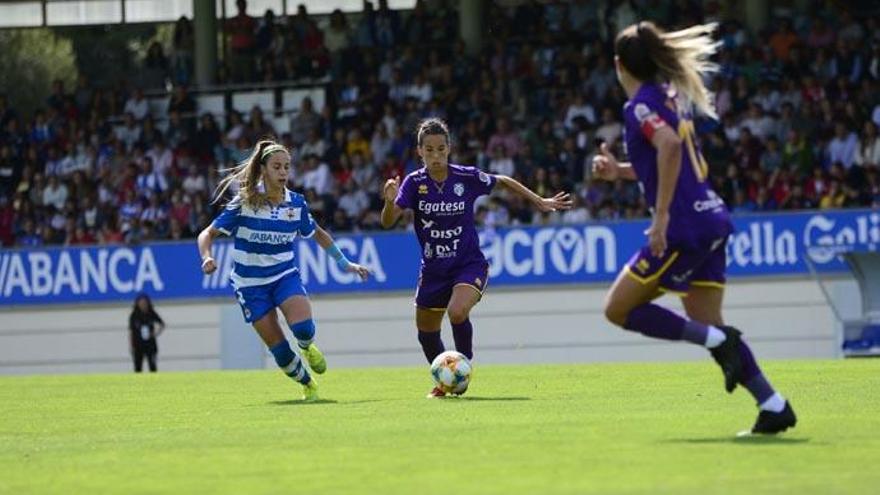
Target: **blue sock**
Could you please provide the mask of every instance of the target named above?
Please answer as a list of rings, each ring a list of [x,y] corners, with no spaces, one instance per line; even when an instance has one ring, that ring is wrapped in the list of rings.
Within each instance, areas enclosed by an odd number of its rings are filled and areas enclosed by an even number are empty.
[[[294,353],[286,339],[273,346],[269,350],[273,355],[277,364],[287,376],[304,385],[309,383],[311,379],[310,375],[307,370],[302,364],[300,357]]]
[[[473,342],[473,328],[469,319],[465,319],[463,322],[457,323],[452,323],[453,336],[457,351],[464,355],[469,359],[473,359]]]
[[[446,350],[442,340],[440,330],[431,332],[418,331],[418,339],[421,345],[426,358],[429,363],[433,362],[434,358]]]
[[[294,336],[297,340],[298,346],[302,349],[306,349],[314,342],[315,330],[315,325],[312,319],[308,319],[291,324],[290,328]]]

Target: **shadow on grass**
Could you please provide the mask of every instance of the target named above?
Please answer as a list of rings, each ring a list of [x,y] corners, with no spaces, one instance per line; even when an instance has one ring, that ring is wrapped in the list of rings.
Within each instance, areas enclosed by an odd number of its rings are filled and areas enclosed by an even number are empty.
[[[312,402],[308,402],[304,400],[300,399],[290,399],[292,400],[276,401],[272,401],[268,403],[270,404],[282,406],[305,406],[316,405],[333,404],[337,404],[338,401],[330,399],[319,399]]]
[[[715,444],[728,443],[738,445],[793,445],[806,444],[812,441],[808,438],[794,438],[782,436],[755,435],[739,436],[731,435],[733,436],[701,438],[684,438],[663,440],[662,443],[691,444]]]
[[[442,399],[445,401],[512,401],[528,401],[532,399],[528,397],[492,397],[470,396],[462,396],[458,397],[452,396],[454,397],[446,397]]]

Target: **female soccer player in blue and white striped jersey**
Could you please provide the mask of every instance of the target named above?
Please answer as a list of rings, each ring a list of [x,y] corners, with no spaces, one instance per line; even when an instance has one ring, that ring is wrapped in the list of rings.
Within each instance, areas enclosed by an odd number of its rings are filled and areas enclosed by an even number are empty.
[[[287,341],[278,320],[275,309],[280,308],[311,370],[319,375],[326,370],[326,360],[314,343],[315,329],[309,299],[301,281],[294,257],[294,245],[297,235],[307,238],[314,236],[319,245],[333,258],[342,271],[356,273],[365,280],[369,273],[366,268],[347,259],[327,232],[314,222],[303,196],[286,188],[291,165],[291,155],[285,147],[272,141],[265,140],[258,143],[249,158],[235,168],[218,186],[215,198],[220,199],[234,181],[240,185],[238,193],[215,220],[199,234],[198,243],[204,274],[210,274],[218,268],[211,253],[213,239],[223,233],[234,238],[233,265],[231,281],[246,322],[251,323],[273,355],[278,365],[285,373],[304,387],[304,399],[308,401],[318,400],[317,385]]]

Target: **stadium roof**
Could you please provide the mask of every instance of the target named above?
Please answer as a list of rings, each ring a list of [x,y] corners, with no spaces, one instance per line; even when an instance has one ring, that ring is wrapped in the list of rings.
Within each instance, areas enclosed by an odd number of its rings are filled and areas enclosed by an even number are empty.
[[[30,1],[0,1],[0,28],[52,26],[70,26],[103,24],[169,22],[174,21],[183,16],[193,18],[193,0],[32,0]],[[347,12],[360,12],[363,7],[363,0],[248,0],[248,13],[253,16],[262,16],[267,9],[271,9],[277,14],[295,14],[299,4],[304,4],[310,14],[327,14],[338,8]],[[236,13],[235,0],[215,0],[217,5],[216,10],[218,17],[224,9],[220,2],[225,2],[225,10],[228,17]],[[414,5],[416,0],[388,0],[389,6],[394,9],[411,9]]]

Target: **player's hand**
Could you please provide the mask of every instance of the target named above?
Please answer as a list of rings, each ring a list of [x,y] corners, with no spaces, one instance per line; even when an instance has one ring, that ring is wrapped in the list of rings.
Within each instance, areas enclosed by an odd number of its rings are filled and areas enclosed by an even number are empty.
[[[393,203],[397,196],[399,190],[400,184],[400,180],[399,176],[392,179],[388,179],[385,184],[383,190],[383,197],[385,201],[389,203]]]
[[[201,267],[202,271],[206,274],[210,274],[214,272],[217,268],[216,262],[215,262],[214,258],[209,256],[203,260]]]
[[[569,193],[560,192],[551,198],[541,198],[537,205],[538,209],[543,212],[551,212],[559,210],[567,210],[571,208],[573,204]]]
[[[667,248],[667,240],[666,236],[669,220],[669,213],[663,214],[655,214],[650,226],[645,232],[649,239],[649,245],[652,255],[656,257],[662,257]]]
[[[599,151],[593,158],[592,165],[592,170],[593,176],[601,180],[614,181],[619,177],[620,169],[617,160],[608,149],[606,143],[603,142],[600,146]]]
[[[349,263],[347,270],[350,273],[355,273],[359,276],[362,281],[366,281],[370,274],[370,270],[362,265],[355,263]]]

